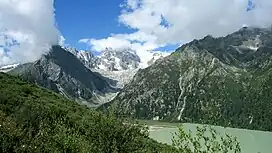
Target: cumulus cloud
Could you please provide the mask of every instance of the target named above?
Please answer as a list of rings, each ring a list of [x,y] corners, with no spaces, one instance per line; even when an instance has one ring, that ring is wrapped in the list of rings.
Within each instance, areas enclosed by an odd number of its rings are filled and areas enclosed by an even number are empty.
[[[151,51],[154,51],[156,48],[164,46],[155,43],[156,39],[157,38],[151,35],[146,35],[145,33],[141,32],[134,32],[136,33],[128,34],[112,34],[111,36],[104,39],[82,39],[78,41],[81,43],[85,43],[91,46],[91,50],[99,52],[103,51],[107,48],[111,48],[117,50],[128,49],[128,48],[136,51],[138,56],[140,57],[143,63],[147,63],[152,55]],[[158,52],[157,49],[156,52]]]
[[[85,39],[85,43],[91,45],[94,50],[99,51],[106,47],[118,48],[123,47],[130,47],[143,50],[151,50],[171,44],[181,44],[196,39],[202,38],[209,34],[217,37],[226,35],[240,29],[243,25],[264,27],[272,24],[272,0],[207,0],[203,1],[197,0],[125,0],[123,4],[121,5],[122,9],[121,13],[118,18],[120,23],[137,31],[135,33],[127,34],[113,34],[106,38],[97,40],[95,39]]]
[[[59,43],[59,32],[55,26],[54,8],[53,6],[54,0],[1,0],[0,3],[0,65],[12,64],[13,63],[18,62],[22,63],[27,62],[31,62],[37,60],[42,54],[46,53],[51,45],[55,45]]]
[[[131,0],[126,0],[125,2],[126,4],[125,5],[121,5],[122,7],[125,6],[129,9],[136,9],[138,7],[139,3],[139,1]]]
[[[128,27],[144,32],[147,34],[151,34],[157,37],[157,43],[176,43],[189,41],[196,38],[201,38],[208,34],[215,36],[223,36],[232,32],[242,27],[243,23],[249,26],[269,26],[272,22],[272,1],[270,0],[208,0],[204,1],[194,0],[167,0],[163,1],[157,0],[132,0],[139,4],[137,8],[133,9],[128,9],[122,12],[122,13],[119,17],[119,21]],[[247,12],[248,4],[255,5],[251,10]],[[166,21],[169,26],[166,26],[162,23]],[[127,5],[131,5],[128,2]]]
[[[4,46],[5,40],[5,39],[3,35],[0,35],[0,48],[3,44]]]
[[[92,46],[92,50],[97,51],[102,51],[106,49],[104,48],[111,48],[116,49],[131,48],[137,50],[141,50],[145,48],[145,49],[150,50],[154,49],[158,47],[159,47],[155,42],[156,38],[154,36],[150,35],[146,35],[145,33],[141,32],[135,32],[137,33],[127,34],[112,34],[111,36],[104,39],[83,39],[79,40],[80,43],[84,43],[88,44]]]
[[[59,38],[59,45],[61,46],[65,46],[66,45],[65,41],[66,41],[65,37],[61,35]]]
[[[142,60],[145,61],[145,59],[149,59],[150,55],[150,51],[152,51],[159,47],[161,47],[164,45],[160,45],[155,43],[156,39],[157,38],[151,35],[146,35],[145,33],[141,32],[134,32],[136,33],[128,34],[112,34],[111,36],[104,39],[82,39],[78,41],[81,43],[85,43],[91,46],[91,50],[99,52],[103,51],[107,48],[111,48],[116,50],[120,50],[129,48],[130,49],[135,50]]]
[[[121,39],[125,39],[131,41],[147,42],[152,42],[156,41],[157,38],[155,36],[151,35],[147,35],[146,33],[139,31],[134,33],[128,34],[112,34],[112,37],[120,38]]]
[[[79,43],[89,43],[90,39],[86,39],[88,38],[79,40]]]

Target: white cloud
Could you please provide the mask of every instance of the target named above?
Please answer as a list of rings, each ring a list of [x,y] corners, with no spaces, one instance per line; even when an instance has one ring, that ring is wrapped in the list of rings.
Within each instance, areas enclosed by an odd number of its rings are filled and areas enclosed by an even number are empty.
[[[138,29],[142,29],[144,32],[147,31],[151,30],[159,25],[161,21],[161,16],[155,12],[154,13],[151,9],[147,9],[139,8],[133,11],[133,15],[131,15],[131,12],[125,12],[119,16],[119,20],[124,24],[132,28]]]
[[[6,52],[5,52],[3,47],[0,47],[0,63],[4,63],[10,61],[12,60],[7,56]]]
[[[104,50],[107,48],[118,49],[122,50],[123,49],[129,48],[136,51],[138,56],[140,57],[143,62],[143,63],[147,63],[152,55],[153,54],[148,51],[152,51],[159,47],[161,47],[164,45],[159,45],[155,43],[156,39],[154,36],[150,35],[146,35],[145,33],[141,32],[135,32],[137,33],[127,34],[113,34],[109,37],[104,39],[82,39],[78,41],[81,43],[85,43],[91,46],[93,51],[97,51],[99,52]]]
[[[108,47],[115,49],[122,48],[131,48],[135,50],[143,56],[147,55],[146,50],[156,50],[157,48],[166,46],[169,44],[181,44],[192,40],[193,39],[198,39],[204,37],[209,34],[217,37],[226,35],[240,29],[243,25],[254,26],[259,26],[263,27],[272,24],[272,0],[251,0],[256,7],[252,10],[248,12],[246,11],[248,6],[248,0],[207,0],[203,1],[197,0],[125,0],[122,6],[123,10],[119,16],[119,22],[130,28],[136,30],[136,32],[128,34],[112,34],[108,37],[103,39],[84,39],[79,41],[89,44],[94,51],[101,51]]]
[[[59,41],[59,45],[61,46],[65,46],[66,45],[65,42],[66,40],[64,36],[60,36]]]
[[[154,41],[157,39],[155,36],[151,35],[147,35],[146,33],[138,31],[138,32],[133,33],[129,34],[113,34],[111,35],[118,38],[125,39],[131,41],[147,42]]]
[[[5,39],[3,35],[0,35],[0,46],[4,46],[5,42]]]
[[[128,40],[115,38],[116,37],[109,37],[105,39],[95,40],[97,39],[90,39],[89,43],[93,46],[92,49],[98,51],[99,51],[103,50],[108,47],[109,48],[120,49],[128,47],[130,47],[131,44],[130,43]]]
[[[82,39],[78,41],[80,42],[78,43],[89,43],[90,40],[88,39]]]
[[[136,9],[138,7],[139,3],[139,1],[131,0],[127,0],[126,3],[127,3],[127,7],[130,9]]]
[[[134,32],[136,33],[128,34],[113,34],[109,37],[104,39],[83,39],[79,40],[79,43],[85,43],[93,47],[91,49],[95,51],[102,51],[106,49],[104,48],[122,49],[127,48],[131,48],[137,51],[139,50],[141,51],[152,50],[161,46],[155,43],[156,39],[157,38],[151,35],[146,35],[145,33],[141,32]]]
[[[10,64],[16,62],[24,63],[25,62],[31,62],[38,59],[41,55],[47,52],[50,46],[58,44],[59,40],[59,33],[55,25],[54,11],[53,4],[54,0],[0,0],[0,34],[2,37],[5,36],[4,42],[0,42],[4,44],[4,47],[10,50],[7,52],[3,52],[0,57],[0,65]],[[16,41],[19,45],[11,45]]]
[[[201,38],[208,34],[215,36],[222,36],[230,33],[242,27],[243,23],[252,26],[267,26],[272,23],[271,13],[272,14],[272,0],[252,0],[256,5],[255,9],[254,9],[249,12],[245,12],[248,5],[248,0],[208,0],[204,1],[194,0],[163,0],[165,1],[157,0],[132,0],[136,3],[139,3],[138,7],[131,10],[122,11],[122,13],[119,17],[120,22],[129,27],[145,33],[154,35],[157,39],[156,43],[160,44],[171,43],[177,43],[191,40],[195,38]],[[166,27],[160,23],[163,21],[162,17],[172,26]],[[130,6],[132,2],[126,4]]]

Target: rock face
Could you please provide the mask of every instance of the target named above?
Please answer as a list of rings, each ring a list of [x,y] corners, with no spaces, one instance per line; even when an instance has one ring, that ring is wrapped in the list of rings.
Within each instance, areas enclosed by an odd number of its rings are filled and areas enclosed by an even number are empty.
[[[76,100],[89,106],[95,107],[107,102],[114,98],[121,88],[131,80],[140,67],[141,59],[136,53],[136,52],[129,49],[121,50],[106,49],[100,56],[94,56],[91,52],[85,51],[79,51],[74,48],[68,47],[54,46],[49,54],[44,56],[39,60],[33,63],[29,63],[21,65],[17,64],[5,66],[0,68],[0,71],[9,73],[15,75],[19,75],[25,79],[62,94],[71,99]],[[155,55],[156,59],[158,59],[158,55]]]
[[[110,71],[119,71],[135,69],[139,67],[139,63],[141,62],[140,58],[136,53],[135,51],[128,49],[122,50],[118,50],[106,49],[106,50],[102,52],[101,56],[98,56],[97,60],[96,61],[96,69],[100,69]]]
[[[82,64],[74,55],[59,46],[53,46],[49,54],[44,56],[39,60],[33,63],[29,63],[21,65],[17,67],[9,72],[14,75],[18,75],[25,79],[38,84],[44,87],[52,90],[58,93],[60,93],[71,99],[74,99],[82,103],[84,103],[90,106],[97,105],[104,102],[100,100],[106,94],[115,93],[119,90],[111,87],[108,83],[110,79],[106,78],[95,72],[93,72]]]
[[[80,50],[82,51],[77,51],[76,49],[72,48],[66,48],[66,50],[67,50],[73,54],[87,67],[91,69],[94,69],[108,71],[119,71],[130,70],[139,68],[139,65],[141,61],[140,57],[135,53],[137,52],[130,49],[114,50],[110,48],[106,48],[105,50],[100,53],[102,54],[98,56],[94,56],[91,52]]]
[[[272,131],[272,119],[271,121],[272,112],[272,33],[271,29],[247,28],[243,28],[236,32],[225,37],[215,38],[208,36],[200,40],[195,40],[179,48],[169,56],[156,62],[147,68],[139,70],[130,83],[124,87],[120,93],[109,103],[99,108],[114,106],[120,115],[126,115],[141,119],[155,119],[172,121],[202,123],[226,126]]]
[[[169,55],[169,53],[161,52],[147,52],[145,55],[144,59],[139,56],[136,51],[135,51],[131,49],[125,49],[115,50],[110,48],[106,48],[105,50],[100,53],[102,54],[98,56],[94,56],[91,52],[87,51],[82,51],[84,50],[78,51],[73,48],[66,48],[66,51],[67,50],[73,54],[88,68],[95,72],[99,73],[104,76],[109,78],[116,81],[112,82],[108,82],[113,86],[114,86],[118,88],[123,88],[125,84],[127,84],[131,80],[138,70],[152,64],[156,61],[165,57]],[[148,60],[143,60],[146,59]]]

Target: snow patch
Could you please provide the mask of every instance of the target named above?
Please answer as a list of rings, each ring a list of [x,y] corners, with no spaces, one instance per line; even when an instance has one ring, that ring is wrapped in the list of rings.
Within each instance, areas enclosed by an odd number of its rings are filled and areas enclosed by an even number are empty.
[[[256,51],[260,48],[259,47],[251,46],[247,46],[250,50]]]
[[[21,64],[17,63],[15,64],[7,65],[0,67],[0,72],[6,72],[10,71],[15,68],[19,66]]]

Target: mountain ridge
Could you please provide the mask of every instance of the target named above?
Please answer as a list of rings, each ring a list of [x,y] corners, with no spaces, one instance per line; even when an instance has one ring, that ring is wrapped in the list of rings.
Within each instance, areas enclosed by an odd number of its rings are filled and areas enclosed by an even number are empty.
[[[141,69],[145,68],[149,65],[153,64],[154,62],[163,58],[169,55],[171,53],[163,52],[157,52],[159,51],[151,52],[153,51],[146,52],[148,56],[144,60],[136,53],[138,52],[128,48],[126,49],[117,49],[115,50],[111,48],[107,48],[101,52],[101,55],[97,56],[93,55],[90,51],[85,51],[81,50],[79,51],[74,48],[69,48],[69,47],[65,49],[69,51],[72,53],[88,68],[95,72],[97,72],[103,75],[104,76],[116,81],[117,82],[111,85],[118,87],[116,88],[123,88],[125,84],[127,84],[132,78],[139,69]]]
[[[272,33],[270,29],[248,28],[244,28],[225,37],[214,38],[208,35],[202,39],[193,41],[182,46],[169,56],[159,61],[145,69],[139,70],[130,83],[126,85],[122,91],[108,104],[99,108],[113,106],[117,109],[119,114],[141,119],[148,119],[172,121],[201,123],[244,128],[267,130],[272,131],[272,126],[263,124],[269,123],[269,117],[271,114],[272,105],[271,98],[268,94],[272,85],[271,73],[272,75],[272,47]],[[262,112],[261,116],[258,112]]]
[[[140,68],[140,59],[136,52],[128,49],[124,50],[116,50],[108,49],[103,52],[101,56],[94,56],[91,52],[85,51],[79,51],[74,48],[69,48],[57,45],[52,47],[51,51],[47,54],[43,56],[38,60],[32,63],[20,64],[6,66],[1,69],[10,74],[14,75],[18,75],[28,81],[33,82],[63,95],[70,99],[74,100],[92,107],[96,107],[109,101],[116,96],[116,95],[125,84],[129,83],[133,76]],[[102,66],[107,69],[98,69]],[[154,56],[157,58],[163,55],[159,55]]]
[[[43,56],[42,58],[33,63],[29,63],[17,66],[17,67],[7,73],[14,75],[18,75],[24,79],[50,89],[56,92],[64,95],[68,98],[73,99],[87,104],[98,103],[94,100],[100,100],[96,97],[102,96],[106,93],[115,93],[119,90],[113,87],[108,83],[110,79],[106,78],[102,76],[97,72],[93,72],[82,64],[74,55],[58,46],[53,46],[51,50],[48,54]]]

